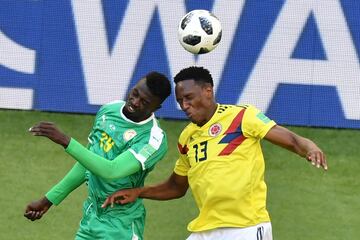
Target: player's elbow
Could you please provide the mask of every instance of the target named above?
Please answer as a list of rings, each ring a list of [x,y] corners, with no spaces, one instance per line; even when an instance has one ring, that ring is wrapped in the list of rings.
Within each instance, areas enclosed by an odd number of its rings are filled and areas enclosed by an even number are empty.
[[[172,193],[173,197],[171,198],[175,199],[182,198],[184,195],[185,197],[185,195],[187,191],[182,189],[173,189],[173,195]]]
[[[185,190],[186,191],[182,191],[178,192],[178,194],[176,198],[183,198],[181,197],[185,196],[187,191]]]
[[[176,184],[172,184],[171,188],[173,197],[175,199],[180,198],[186,195],[187,189],[188,189],[188,185],[182,185]]]
[[[118,174],[120,173],[115,171],[109,170],[107,171],[102,171],[94,172],[92,173],[99,177],[108,182],[124,177],[125,176]]]

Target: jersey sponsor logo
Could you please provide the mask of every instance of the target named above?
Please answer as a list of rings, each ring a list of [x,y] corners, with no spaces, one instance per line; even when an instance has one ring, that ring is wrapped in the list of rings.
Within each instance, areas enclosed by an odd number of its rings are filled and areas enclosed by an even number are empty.
[[[109,127],[110,130],[115,131],[116,129],[115,125],[114,124],[110,124]]]
[[[266,124],[270,122],[271,121],[264,113],[260,112],[255,116],[264,123]]]
[[[214,137],[220,134],[222,130],[222,127],[220,123],[216,123],[212,125],[211,125],[209,129],[209,131],[208,131],[210,136]]]
[[[126,141],[128,141],[135,137],[137,134],[137,132],[133,129],[130,129],[126,130],[123,134],[123,139]]]
[[[106,126],[106,115],[105,114],[101,116],[102,122],[101,120],[100,127],[104,129]]]

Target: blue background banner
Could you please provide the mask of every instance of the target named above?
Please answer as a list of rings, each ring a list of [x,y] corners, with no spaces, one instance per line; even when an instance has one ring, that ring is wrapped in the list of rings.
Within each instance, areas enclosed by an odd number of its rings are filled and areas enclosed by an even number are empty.
[[[180,69],[192,65],[204,66],[212,72],[215,84],[217,102],[234,104],[249,103],[255,105],[278,123],[290,125],[353,128],[360,128],[360,67],[359,63],[360,37],[360,0],[321,0],[313,1],[279,0],[158,1],[76,0],[50,1],[1,0],[0,5],[0,108],[19,109],[33,109],[47,111],[95,113],[102,104],[126,97],[126,92],[143,76],[150,71],[160,71],[172,78]],[[177,23],[185,13],[195,9],[206,9],[211,11],[220,19],[223,29],[223,40],[213,52],[196,57],[182,49],[177,39]],[[157,115],[164,118],[184,119],[185,115],[179,110],[173,94],[165,103]]]

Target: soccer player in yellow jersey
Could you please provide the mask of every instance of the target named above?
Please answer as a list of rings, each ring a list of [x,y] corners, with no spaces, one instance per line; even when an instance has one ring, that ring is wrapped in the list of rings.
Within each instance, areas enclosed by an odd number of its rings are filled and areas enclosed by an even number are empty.
[[[263,138],[275,144],[285,148],[305,158],[318,168],[328,169],[324,154],[315,143],[308,139],[300,136],[285,128],[278,125],[253,106],[249,105],[226,105],[216,103],[213,90],[213,80],[208,70],[201,67],[190,67],[180,71],[174,79],[175,83],[176,100],[191,122],[181,133],[178,144],[179,156],[174,171],[167,181],[157,185],[119,191],[108,198],[103,205],[103,208],[110,204],[117,203],[123,204],[134,201],[137,197],[158,200],[165,200],[183,197],[190,186],[200,214],[187,226],[192,233],[187,240],[272,240],[272,232],[269,215],[266,208],[266,185],[264,181],[264,160],[260,143]]]

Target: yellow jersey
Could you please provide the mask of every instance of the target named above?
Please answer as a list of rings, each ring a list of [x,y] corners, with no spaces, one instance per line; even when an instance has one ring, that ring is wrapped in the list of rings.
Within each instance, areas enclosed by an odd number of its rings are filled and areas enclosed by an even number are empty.
[[[179,137],[178,147],[180,154],[175,167],[174,172],[179,175],[188,177],[190,187],[199,210],[199,216],[189,223],[188,231],[195,232],[224,227],[247,227],[271,220],[266,209],[266,185],[264,181],[264,172],[265,166],[260,141],[276,123],[267,117],[263,113],[253,106],[249,105],[238,106],[234,105],[218,105],[215,113],[206,124],[200,127],[193,123],[188,124]]]

